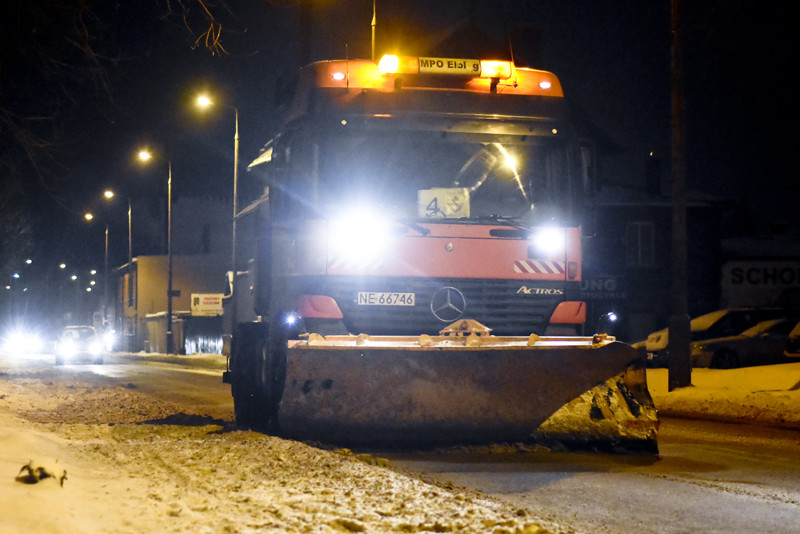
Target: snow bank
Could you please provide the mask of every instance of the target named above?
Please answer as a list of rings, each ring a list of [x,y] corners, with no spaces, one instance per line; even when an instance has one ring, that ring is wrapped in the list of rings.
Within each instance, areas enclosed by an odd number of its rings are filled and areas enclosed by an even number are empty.
[[[703,369],[692,369],[692,386],[668,392],[668,369],[647,369],[649,389],[660,415],[727,421],[740,421],[761,424],[800,428],[800,362],[776,365],[725,370]]]

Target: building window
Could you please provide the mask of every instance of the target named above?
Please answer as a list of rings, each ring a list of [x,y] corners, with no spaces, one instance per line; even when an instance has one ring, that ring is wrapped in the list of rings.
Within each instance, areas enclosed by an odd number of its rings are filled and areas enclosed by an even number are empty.
[[[626,266],[631,267],[651,267],[655,265],[654,250],[654,224],[651,222],[628,222],[626,225]]]

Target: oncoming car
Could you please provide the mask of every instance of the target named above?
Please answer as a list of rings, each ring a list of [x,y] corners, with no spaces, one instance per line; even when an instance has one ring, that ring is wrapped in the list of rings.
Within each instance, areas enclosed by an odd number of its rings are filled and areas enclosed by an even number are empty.
[[[98,334],[95,328],[91,326],[68,326],[63,329],[56,343],[55,360],[56,365],[63,365],[64,363],[82,360],[91,362],[97,364],[102,364],[105,350],[104,340]]]
[[[784,352],[790,332],[798,321],[788,319],[775,319],[761,322],[737,335],[711,339],[691,343],[691,362],[693,367],[708,367],[720,369],[726,369],[745,366],[765,365],[785,362]]]

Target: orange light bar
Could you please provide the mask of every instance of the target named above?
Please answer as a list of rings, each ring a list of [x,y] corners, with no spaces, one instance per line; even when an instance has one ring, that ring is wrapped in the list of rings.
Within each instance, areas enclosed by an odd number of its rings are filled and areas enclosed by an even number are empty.
[[[382,74],[390,74],[397,73],[399,69],[399,60],[398,56],[394,55],[384,55],[380,60],[378,64],[379,69]]]
[[[390,55],[387,54],[382,57],[378,65],[381,74],[396,74],[400,73],[405,74],[415,74],[419,72],[419,61],[418,57]]]
[[[511,77],[513,69],[511,62],[507,61],[487,60],[480,60],[480,76],[484,78],[494,78],[507,79]]]
[[[369,60],[337,60],[314,63],[308,70],[316,87],[369,88],[390,91],[396,90],[396,76],[403,74],[421,74],[445,77],[457,75],[467,79],[463,87],[468,90],[482,92],[494,90],[504,94],[537,95],[556,97],[564,97],[559,79],[552,73],[535,69],[516,67],[509,61],[436,58],[424,58],[390,55],[382,58],[378,64]],[[425,59],[425,66],[421,63]]]
[[[313,75],[313,84],[318,87],[340,87],[390,88],[392,83],[381,75],[376,64],[367,60],[334,60],[315,63],[307,69]]]

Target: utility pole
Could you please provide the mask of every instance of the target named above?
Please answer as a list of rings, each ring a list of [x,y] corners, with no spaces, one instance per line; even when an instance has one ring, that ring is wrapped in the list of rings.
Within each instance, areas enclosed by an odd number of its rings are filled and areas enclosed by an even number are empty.
[[[669,353],[668,386],[669,391],[691,385],[690,345],[690,329],[687,299],[687,267],[688,263],[686,197],[686,173],[682,54],[680,6],[680,0],[671,0],[671,63],[672,79],[671,102],[672,158],[672,309],[669,324],[669,338],[668,347]]]
[[[235,333],[237,321],[237,307],[236,305],[237,297],[236,293],[237,289],[237,249],[236,245],[237,235],[238,178],[239,156],[239,115],[238,108],[234,107],[235,117],[234,156],[233,185],[233,195],[232,204],[233,208],[232,221],[232,256],[231,260],[232,278],[231,311],[231,334]]]

